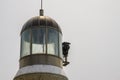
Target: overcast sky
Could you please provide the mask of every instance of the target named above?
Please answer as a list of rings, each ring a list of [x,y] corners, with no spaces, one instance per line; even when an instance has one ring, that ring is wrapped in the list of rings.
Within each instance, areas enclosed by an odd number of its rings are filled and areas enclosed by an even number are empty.
[[[42,0],[44,1],[44,5],[45,15],[49,16],[57,21],[61,28],[63,33],[63,41],[66,41],[71,42],[71,48],[69,53],[69,57],[70,65],[64,68],[64,70],[69,80],[120,80],[120,0]],[[34,16],[39,16],[40,0],[0,0],[0,80],[13,80],[14,77],[19,68],[19,64],[20,44],[20,32],[23,25],[27,20]]]

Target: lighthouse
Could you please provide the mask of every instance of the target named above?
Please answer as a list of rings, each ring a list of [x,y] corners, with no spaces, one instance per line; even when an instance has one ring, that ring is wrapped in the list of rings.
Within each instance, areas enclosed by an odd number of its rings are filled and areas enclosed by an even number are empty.
[[[47,16],[44,16],[44,12],[41,5],[40,14],[41,15],[33,17],[26,22],[23,26],[20,35],[21,35],[21,39],[20,56],[19,65],[19,69],[15,76],[13,80],[68,80],[68,79],[65,74],[63,70],[63,66],[65,66],[69,64],[68,60],[67,62],[68,51],[70,47],[69,48],[70,43],[68,42],[62,42],[62,35],[63,35],[60,27],[56,21],[51,18]],[[41,0],[41,4],[42,2],[42,0]]]

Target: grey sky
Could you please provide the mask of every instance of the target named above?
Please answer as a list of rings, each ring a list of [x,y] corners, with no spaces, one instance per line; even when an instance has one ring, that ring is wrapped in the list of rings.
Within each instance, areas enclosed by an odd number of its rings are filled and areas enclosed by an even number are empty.
[[[120,0],[42,0],[44,1],[44,5],[45,15],[49,16],[57,21],[60,26],[61,26],[63,34],[63,41],[67,41],[71,42],[71,48],[69,56],[70,65],[64,68],[67,76],[70,80],[120,80]],[[36,16],[40,13],[38,13],[40,6],[40,0],[1,0],[0,3],[0,54],[1,52],[0,61],[0,80],[12,80],[16,73],[19,67],[19,58],[20,48],[19,50],[20,44],[20,32],[23,24],[29,19],[34,16]]]

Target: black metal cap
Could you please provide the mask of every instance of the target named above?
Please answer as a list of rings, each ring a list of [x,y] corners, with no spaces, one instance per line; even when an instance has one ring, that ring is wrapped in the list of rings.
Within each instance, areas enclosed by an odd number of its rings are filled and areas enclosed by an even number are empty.
[[[35,17],[34,17],[27,21],[23,26],[22,31],[21,29],[21,34],[26,30],[31,28],[32,29],[38,27],[49,27],[53,28],[62,33],[62,32],[59,26],[56,21],[49,17],[45,16],[37,16]]]

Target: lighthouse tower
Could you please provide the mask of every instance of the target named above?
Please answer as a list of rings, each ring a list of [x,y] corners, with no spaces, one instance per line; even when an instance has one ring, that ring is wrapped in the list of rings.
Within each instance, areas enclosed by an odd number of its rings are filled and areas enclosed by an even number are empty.
[[[67,62],[67,57],[70,43],[66,42],[63,42],[62,44],[62,32],[59,26],[56,21],[49,17],[45,16],[44,15],[42,7],[40,10],[40,15],[32,18],[27,21],[23,26],[22,30],[21,31],[21,45],[20,56],[19,65],[19,69],[17,73],[14,78],[14,80],[68,80],[68,79],[65,74],[63,70],[63,66],[65,66],[69,64],[68,60]]]

